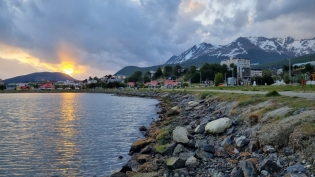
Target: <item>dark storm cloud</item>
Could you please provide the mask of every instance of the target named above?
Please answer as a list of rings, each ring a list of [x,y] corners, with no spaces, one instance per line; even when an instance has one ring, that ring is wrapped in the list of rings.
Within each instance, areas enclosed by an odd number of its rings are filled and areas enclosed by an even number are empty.
[[[213,44],[226,44],[241,36],[249,36],[254,35],[270,37],[283,37],[287,35],[300,37],[306,34],[313,35],[314,25],[313,21],[315,4],[312,0],[287,0],[283,1],[269,0],[264,1],[238,0],[233,1],[227,0],[196,1],[184,0],[141,0],[137,1],[119,0],[88,1],[78,0],[47,0],[43,1],[37,0],[32,1],[2,0],[0,4],[0,43],[11,45],[21,48],[45,62],[54,63],[60,63],[58,52],[61,46],[65,45],[72,49],[78,63],[83,65],[87,65],[104,70],[108,69],[116,71],[127,65],[147,66],[164,63],[170,56],[179,54],[194,45],[203,42],[209,42]],[[205,18],[200,20],[194,19],[201,13],[205,13]],[[202,21],[206,21],[213,18],[212,22],[202,25]],[[303,29],[298,36],[296,32],[298,28]],[[295,21],[304,28],[291,24]],[[283,31],[285,25],[285,34]]]
[[[54,63],[59,63],[57,53],[61,42],[68,44],[81,51],[84,55],[78,56],[78,60],[82,63],[98,67],[108,67],[112,61],[114,65],[124,65],[159,64],[163,62],[175,52],[181,50],[174,43],[181,44],[185,42],[189,39],[190,32],[194,32],[196,27],[189,27],[193,20],[177,21],[178,8],[180,1],[142,1],[138,4],[123,0],[95,1],[83,1],[70,0],[66,1],[30,1],[26,2],[18,1],[1,1],[1,18],[0,23],[2,28],[1,33],[2,35],[0,39],[2,43],[18,46],[28,50],[33,55],[47,62]],[[188,32],[183,32],[182,25]]]
[[[280,16],[291,15],[302,18],[312,18],[315,14],[315,10],[314,12],[315,6],[315,2],[311,0],[302,0],[296,1],[294,0],[288,1],[268,0],[263,0],[265,1],[257,1],[256,8],[255,6],[257,16],[256,20],[258,21],[271,20],[276,18]]]

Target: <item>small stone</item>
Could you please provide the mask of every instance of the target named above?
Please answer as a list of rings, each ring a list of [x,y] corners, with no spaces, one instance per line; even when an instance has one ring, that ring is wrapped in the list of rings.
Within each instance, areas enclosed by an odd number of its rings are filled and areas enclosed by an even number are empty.
[[[286,147],[284,148],[283,149],[283,153],[287,156],[289,156],[293,154],[293,152],[291,148],[290,147]]]
[[[186,160],[185,165],[187,168],[195,168],[199,166],[199,163],[195,157],[192,156],[190,157]]]
[[[215,147],[211,145],[207,144],[203,146],[203,149],[205,152],[212,153],[212,154],[215,153]]]

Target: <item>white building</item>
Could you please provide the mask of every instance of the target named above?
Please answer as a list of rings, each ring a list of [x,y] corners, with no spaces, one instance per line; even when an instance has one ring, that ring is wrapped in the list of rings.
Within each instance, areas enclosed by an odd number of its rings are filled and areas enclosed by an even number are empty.
[[[231,57],[228,59],[222,60],[220,63],[220,65],[226,64],[229,68],[232,63],[236,66],[237,66],[237,78],[245,79],[249,79],[250,77],[250,59],[244,58],[237,58]]]
[[[251,77],[262,77],[262,70],[260,69],[251,69]]]
[[[79,83],[74,81],[67,80],[65,81],[58,81],[54,84],[59,85],[71,86],[71,85],[75,86],[79,86]]]

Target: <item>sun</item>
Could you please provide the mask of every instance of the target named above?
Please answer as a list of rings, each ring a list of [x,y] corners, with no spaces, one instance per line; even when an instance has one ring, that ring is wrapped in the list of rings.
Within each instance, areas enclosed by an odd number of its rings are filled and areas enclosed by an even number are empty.
[[[72,72],[74,72],[72,68],[63,68],[63,70],[66,74],[70,75],[74,73]]]

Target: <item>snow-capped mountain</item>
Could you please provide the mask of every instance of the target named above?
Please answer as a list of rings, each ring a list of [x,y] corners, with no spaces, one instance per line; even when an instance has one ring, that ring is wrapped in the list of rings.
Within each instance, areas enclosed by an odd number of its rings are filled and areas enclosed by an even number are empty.
[[[218,62],[231,56],[248,58],[252,60],[250,62],[263,63],[279,60],[286,58],[292,58],[315,53],[315,38],[311,39],[294,40],[294,39],[290,37],[284,38],[276,38],[254,37],[239,37],[239,38],[227,45],[214,45],[207,43],[202,43],[198,45],[195,45],[178,56],[173,56],[164,64],[179,64],[184,62],[188,62],[192,60],[202,60],[211,63]]]

